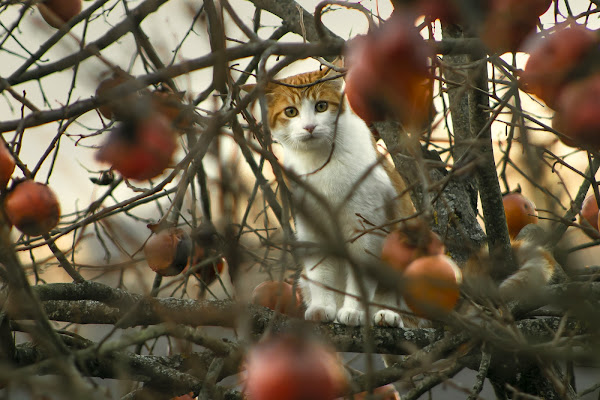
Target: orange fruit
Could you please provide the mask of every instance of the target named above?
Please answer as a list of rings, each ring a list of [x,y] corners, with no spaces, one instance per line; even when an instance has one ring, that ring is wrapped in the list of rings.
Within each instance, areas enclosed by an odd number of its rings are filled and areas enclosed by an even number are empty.
[[[82,8],[82,0],[46,0],[38,4],[38,8],[45,21],[51,26],[58,29],[65,23],[79,14]]]
[[[450,312],[457,304],[460,294],[459,286],[462,280],[462,275],[459,268],[452,259],[444,255],[434,255],[419,258],[408,265],[403,274],[403,296],[408,307],[418,316],[429,318],[435,318]]]
[[[4,206],[6,214],[10,222],[25,234],[32,236],[41,235],[47,233],[54,228],[58,224],[60,216],[60,205],[56,196],[49,186],[29,180],[27,180],[17,184],[7,195],[4,201]]]
[[[15,169],[16,164],[14,158],[8,149],[4,144],[0,144],[0,189],[4,189],[7,185]]]
[[[599,210],[595,195],[591,195],[587,196],[582,204],[582,207],[579,218],[580,220],[580,224],[582,224],[583,220],[586,220],[594,229],[598,231],[598,224]]]
[[[161,174],[170,164],[177,145],[176,136],[167,120],[161,114],[157,113],[146,118],[124,121],[111,132],[109,137],[96,154],[96,160],[108,163],[125,178],[141,181],[153,178]]]
[[[413,261],[419,257],[427,255],[445,254],[445,247],[439,236],[423,223],[420,222],[415,224],[405,224],[400,228],[388,234],[384,243],[381,256],[382,260],[396,270],[402,271]]]
[[[254,288],[252,295],[252,303],[257,304],[290,316],[299,317],[304,315],[302,304],[303,304],[299,289],[297,287],[294,295],[293,285],[286,282],[272,281],[265,281]]]
[[[538,222],[537,212],[535,209],[535,205],[528,199],[520,193],[515,192],[504,195],[503,198],[503,202],[509,234],[511,238],[515,238],[523,227],[529,224]]]
[[[188,263],[191,254],[192,244],[190,236],[180,228],[167,228],[151,236],[144,246],[144,254],[149,267],[157,273],[163,276],[170,276],[177,275],[182,272]]]
[[[346,375],[342,365],[337,356],[331,349],[314,339],[292,335],[286,335],[279,337],[271,337],[253,346],[248,352],[245,363],[245,388],[244,392],[248,399],[257,400],[331,400],[342,395],[347,385]]]

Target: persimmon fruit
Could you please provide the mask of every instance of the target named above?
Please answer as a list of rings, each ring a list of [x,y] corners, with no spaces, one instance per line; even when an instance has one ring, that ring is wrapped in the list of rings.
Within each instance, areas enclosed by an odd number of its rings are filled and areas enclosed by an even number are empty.
[[[192,241],[189,235],[180,228],[171,227],[160,231],[149,238],[144,247],[144,255],[149,267],[157,273],[163,276],[171,276],[180,274],[187,265],[191,255],[192,245]]]
[[[533,203],[520,193],[516,192],[503,195],[503,202],[508,229],[510,237],[515,238],[523,227],[529,224],[534,224],[538,222],[537,212]]]
[[[107,141],[102,146],[96,154],[96,160],[108,163],[125,178],[141,181],[153,178],[161,174],[169,166],[176,148],[176,136],[167,120],[159,112],[148,117],[124,121],[111,132]]]
[[[538,97],[550,107],[555,109],[558,97],[568,81],[574,69],[578,67],[589,52],[599,41],[595,32],[581,25],[574,24],[558,26],[556,32],[546,37],[538,37],[530,42],[525,50],[531,54],[519,76],[519,84],[521,89]]]
[[[382,250],[381,257],[383,262],[397,270],[402,271],[413,261],[419,257],[429,255],[435,255],[444,254],[445,247],[439,236],[423,223],[416,224],[407,224],[387,235]]]
[[[502,53],[509,51],[515,52],[519,50],[525,41],[535,30],[539,17],[547,11],[553,0],[492,0],[489,4],[489,8],[486,13],[482,28],[481,36],[483,41],[489,49],[495,52]]]
[[[40,13],[44,20],[51,26],[57,29],[59,29],[66,23],[80,13],[82,9],[82,0],[46,0],[37,4]]]
[[[346,57],[347,71],[345,91],[349,103],[354,112],[368,124],[392,115],[405,125],[421,127],[429,119],[432,109],[432,90],[429,67],[430,60],[433,56],[433,51],[408,19],[398,14],[393,14],[379,29],[358,37],[349,42]]]
[[[0,189],[5,189],[15,169],[16,163],[14,158],[8,149],[5,144],[0,144]]]
[[[245,371],[245,395],[251,400],[331,400],[343,394],[347,384],[346,376],[341,363],[336,354],[328,347],[314,339],[289,334],[279,337],[271,337],[255,345],[248,351],[244,365]]]
[[[435,318],[446,314],[454,308],[460,296],[459,286],[462,280],[462,275],[460,269],[452,259],[444,255],[434,255],[418,258],[407,266],[403,274],[403,292],[404,299],[409,308],[418,316],[429,318]]]
[[[599,210],[595,195],[592,194],[586,197],[583,202],[579,218],[580,220],[580,224],[585,220],[598,232],[598,226]]]
[[[576,146],[590,150],[598,150],[600,147],[600,118],[598,118],[600,107],[600,74],[596,74],[578,81],[567,84],[558,97],[556,104],[556,114],[554,118],[559,118],[561,130],[569,137]]]
[[[48,185],[36,182],[32,180],[26,180],[17,184],[7,195],[4,201],[4,207],[6,215],[10,222],[26,235],[35,236],[45,234],[51,231],[58,224],[60,217],[60,205],[56,196],[52,190]]]
[[[297,287],[295,293],[292,285],[286,282],[272,281],[265,281],[255,287],[252,293],[252,303],[257,304],[290,316],[299,317],[304,316],[303,304],[300,292]]]

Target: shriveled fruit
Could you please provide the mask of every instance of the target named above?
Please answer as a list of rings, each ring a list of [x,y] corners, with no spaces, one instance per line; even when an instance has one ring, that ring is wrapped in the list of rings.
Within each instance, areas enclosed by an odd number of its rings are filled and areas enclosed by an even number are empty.
[[[60,217],[60,205],[56,196],[50,187],[44,184],[35,182],[31,180],[27,180],[17,184],[7,195],[4,201],[4,206],[6,214],[10,222],[25,234],[32,236],[41,235],[47,233],[58,224]]]
[[[64,24],[79,14],[82,9],[82,0],[46,0],[38,4],[38,8],[45,21],[51,26],[58,29]]]
[[[157,273],[164,276],[171,276],[176,275],[182,272],[188,263],[191,254],[192,246],[192,242],[190,236],[180,228],[167,228],[151,236],[144,246],[144,254],[147,262],[150,268]]]
[[[503,196],[503,202],[508,229],[510,237],[515,238],[523,227],[529,224],[534,224],[538,222],[537,212],[535,209],[535,205],[528,199],[520,193],[514,192],[515,193],[510,193]]]
[[[297,287],[294,295],[293,285],[286,282],[272,281],[265,281],[257,286],[253,291],[252,296],[252,303],[260,305],[278,311],[289,316],[300,317],[304,315],[304,311],[302,305],[302,299]]]
[[[419,257],[427,255],[445,254],[445,246],[437,234],[432,231],[426,224],[419,222],[420,223],[407,224],[392,232],[387,236],[383,246],[381,257],[384,262],[393,268],[402,271],[413,261]]]
[[[598,228],[599,208],[594,194],[587,196],[582,204],[582,207],[580,215],[580,224],[583,224],[583,220],[587,221],[597,232]]]
[[[97,160],[111,164],[112,168],[120,172],[123,177],[140,181],[153,178],[161,174],[169,165],[176,148],[176,136],[169,124],[161,114],[155,114],[145,118],[125,121],[112,131],[107,142],[103,144],[95,156]]]
[[[459,286],[462,279],[461,271],[451,258],[444,255],[436,255],[418,258],[406,267],[403,274],[403,295],[406,303],[415,314],[428,318],[435,318],[450,312],[456,305],[460,296]]]
[[[419,127],[429,120],[432,110],[432,89],[428,62],[433,56],[432,50],[409,20],[400,15],[394,14],[380,29],[354,39],[348,44],[347,62],[348,68],[345,91],[353,111],[368,123],[390,116],[394,117],[404,124],[413,127]]]
[[[245,364],[245,393],[251,400],[331,400],[341,395],[347,384],[346,377],[342,366],[336,354],[326,346],[314,339],[292,335],[287,335],[280,337],[271,337],[253,346],[247,354]]]
[[[524,91],[535,95],[545,102],[550,107],[554,108],[559,94],[571,76],[572,72],[582,61],[598,41],[595,32],[580,25],[575,24],[571,26],[566,25],[558,26],[556,32],[551,35],[534,40],[527,50],[530,56],[519,78],[520,87]]]
[[[4,144],[0,144],[0,189],[4,189],[7,185],[15,169],[16,164],[14,158],[8,149]]]

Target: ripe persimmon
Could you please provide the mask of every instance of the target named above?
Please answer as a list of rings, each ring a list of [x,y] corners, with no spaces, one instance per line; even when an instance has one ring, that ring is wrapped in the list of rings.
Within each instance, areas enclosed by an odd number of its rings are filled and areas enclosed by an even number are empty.
[[[451,311],[457,303],[460,295],[459,286],[462,280],[462,275],[459,268],[452,259],[444,255],[435,255],[418,258],[408,265],[403,274],[403,292],[404,299],[409,308],[418,316],[429,318],[435,318]]]
[[[422,256],[444,254],[445,250],[445,246],[438,235],[422,222],[414,224],[407,224],[392,232],[387,236],[383,246],[381,257],[384,262],[397,270],[402,271],[414,260]]]
[[[176,148],[176,136],[167,120],[159,112],[148,117],[124,121],[111,132],[109,137],[96,154],[96,160],[108,163],[125,178],[141,181],[153,178],[161,174],[169,165]]]
[[[529,224],[536,223],[538,222],[537,212],[533,203],[520,193],[516,192],[503,195],[503,202],[506,218],[509,234],[511,238],[515,238],[523,227]]]
[[[519,83],[522,90],[535,95],[545,102],[550,107],[555,108],[558,97],[567,82],[570,78],[573,71],[581,62],[598,41],[597,36],[595,32],[581,25],[574,24],[570,25],[565,24],[556,27],[556,32],[551,35],[545,35],[531,41],[528,51],[530,56],[519,78]]]
[[[579,217],[580,224],[583,224],[583,220],[587,221],[597,232],[598,230],[598,226],[599,208],[595,196],[593,194],[586,197],[582,204],[581,211]]]
[[[432,105],[433,92],[431,83],[429,61],[433,56],[432,48],[421,36],[410,19],[395,12],[379,29],[349,41],[347,59],[348,69],[345,90],[348,101],[355,113],[368,123],[383,119],[389,115],[396,118],[405,125],[420,127],[428,121],[433,110]]]
[[[57,29],[59,29],[67,22],[79,14],[82,9],[82,0],[46,0],[37,4],[40,13],[45,21],[51,26]]]
[[[0,144],[0,189],[4,189],[7,185],[15,169],[16,163],[14,158],[8,149],[4,144]]]
[[[293,286],[287,282],[271,281],[265,281],[255,287],[252,293],[252,303],[257,304],[290,316],[299,317],[304,316],[300,291],[296,288],[294,297]]]
[[[347,379],[342,365],[336,353],[320,342],[315,339],[288,334],[280,337],[270,337],[252,347],[247,354],[244,365],[245,371],[245,395],[251,400],[331,400],[342,395],[347,385]]]
[[[6,214],[10,222],[22,232],[31,236],[41,235],[47,233],[58,224],[60,216],[60,205],[56,196],[50,187],[44,184],[30,180],[26,180],[17,184],[7,195],[4,201],[4,206]]]
[[[191,255],[192,243],[190,236],[180,228],[172,228],[164,229],[150,237],[144,247],[144,254],[149,267],[157,273],[163,276],[172,276],[181,273],[187,265]]]

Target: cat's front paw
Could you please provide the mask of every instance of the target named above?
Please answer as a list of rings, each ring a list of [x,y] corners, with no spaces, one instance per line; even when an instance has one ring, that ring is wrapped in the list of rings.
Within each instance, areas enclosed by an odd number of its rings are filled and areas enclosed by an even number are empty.
[[[305,313],[305,319],[308,320],[318,322],[331,322],[335,320],[336,314],[336,308],[329,306],[309,306]]]
[[[349,307],[342,307],[338,312],[337,316],[338,322],[345,325],[354,326],[363,325],[365,322],[365,313],[361,310]]]
[[[378,310],[373,317],[374,324],[378,326],[391,327],[404,327],[403,321],[398,313],[388,310]]]

